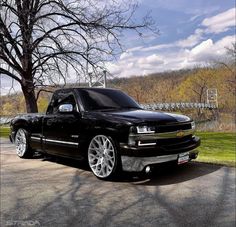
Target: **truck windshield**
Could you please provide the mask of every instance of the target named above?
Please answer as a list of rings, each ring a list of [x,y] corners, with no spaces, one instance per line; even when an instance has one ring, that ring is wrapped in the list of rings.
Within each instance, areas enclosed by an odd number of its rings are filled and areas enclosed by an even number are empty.
[[[108,89],[92,88],[79,88],[78,91],[82,101],[85,110],[96,110],[98,111],[120,109],[141,109],[141,107],[130,97],[126,94],[121,91],[117,90]]]

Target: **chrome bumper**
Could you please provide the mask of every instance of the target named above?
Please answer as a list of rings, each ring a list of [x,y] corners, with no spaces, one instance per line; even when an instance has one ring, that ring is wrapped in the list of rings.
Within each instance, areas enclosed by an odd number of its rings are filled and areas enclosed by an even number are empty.
[[[133,172],[139,172],[143,170],[147,165],[157,164],[159,163],[163,163],[171,161],[177,161],[179,154],[173,154],[169,155],[166,155],[150,157],[139,157],[125,156],[121,156],[122,168],[124,171]],[[196,150],[194,150],[188,153],[190,154],[190,159],[193,159],[197,157],[198,151]]]

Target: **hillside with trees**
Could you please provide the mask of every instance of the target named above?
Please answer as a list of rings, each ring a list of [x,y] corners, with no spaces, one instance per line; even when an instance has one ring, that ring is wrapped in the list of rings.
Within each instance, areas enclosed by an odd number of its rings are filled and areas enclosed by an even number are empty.
[[[141,76],[126,78],[117,78],[112,80],[108,80],[108,87],[117,88],[126,92],[138,102],[143,104],[148,103],[194,102],[206,102],[206,91],[210,88],[216,88],[218,92],[218,96],[219,112],[233,116],[235,113],[235,87],[236,83],[233,65],[230,66],[230,70],[220,64],[214,67],[197,68],[190,70],[183,70],[152,74],[147,76]],[[22,92],[1,97],[2,108],[1,109],[1,115],[14,115],[17,113],[21,113],[26,112],[23,95]],[[45,112],[49,100],[52,94],[50,93],[42,91],[38,99],[39,112]],[[71,84],[68,86],[79,86],[75,84]],[[47,89],[52,91],[56,88],[49,88]]]

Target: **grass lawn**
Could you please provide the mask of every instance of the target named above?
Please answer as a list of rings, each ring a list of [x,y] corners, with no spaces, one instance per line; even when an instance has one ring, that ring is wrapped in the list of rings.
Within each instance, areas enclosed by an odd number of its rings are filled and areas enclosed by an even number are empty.
[[[229,166],[236,166],[236,133],[211,132],[198,132],[196,133],[201,139],[201,145],[199,148],[200,153],[196,161],[203,162],[221,164]]]
[[[9,137],[9,133],[10,129],[9,127],[2,127],[1,125],[0,130],[0,137],[4,137],[8,138]]]
[[[236,166],[236,133],[232,133],[212,132],[199,132],[195,133],[201,138],[201,145],[199,148],[200,153],[196,161],[203,162],[221,164],[229,166]],[[7,137],[8,139],[9,132],[9,128],[7,127],[0,127],[0,137]]]

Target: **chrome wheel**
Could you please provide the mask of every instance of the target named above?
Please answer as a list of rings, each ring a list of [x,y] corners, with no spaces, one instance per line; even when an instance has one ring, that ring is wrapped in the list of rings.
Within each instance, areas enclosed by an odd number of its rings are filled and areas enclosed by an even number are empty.
[[[88,159],[89,165],[91,169],[96,176],[100,178],[106,178],[110,176],[114,171],[116,167],[116,153],[114,145],[108,137],[103,135],[96,135],[91,141],[88,150]]]
[[[23,157],[27,149],[27,142],[26,135],[24,129],[19,129],[16,134],[15,138],[16,152],[19,157]]]

